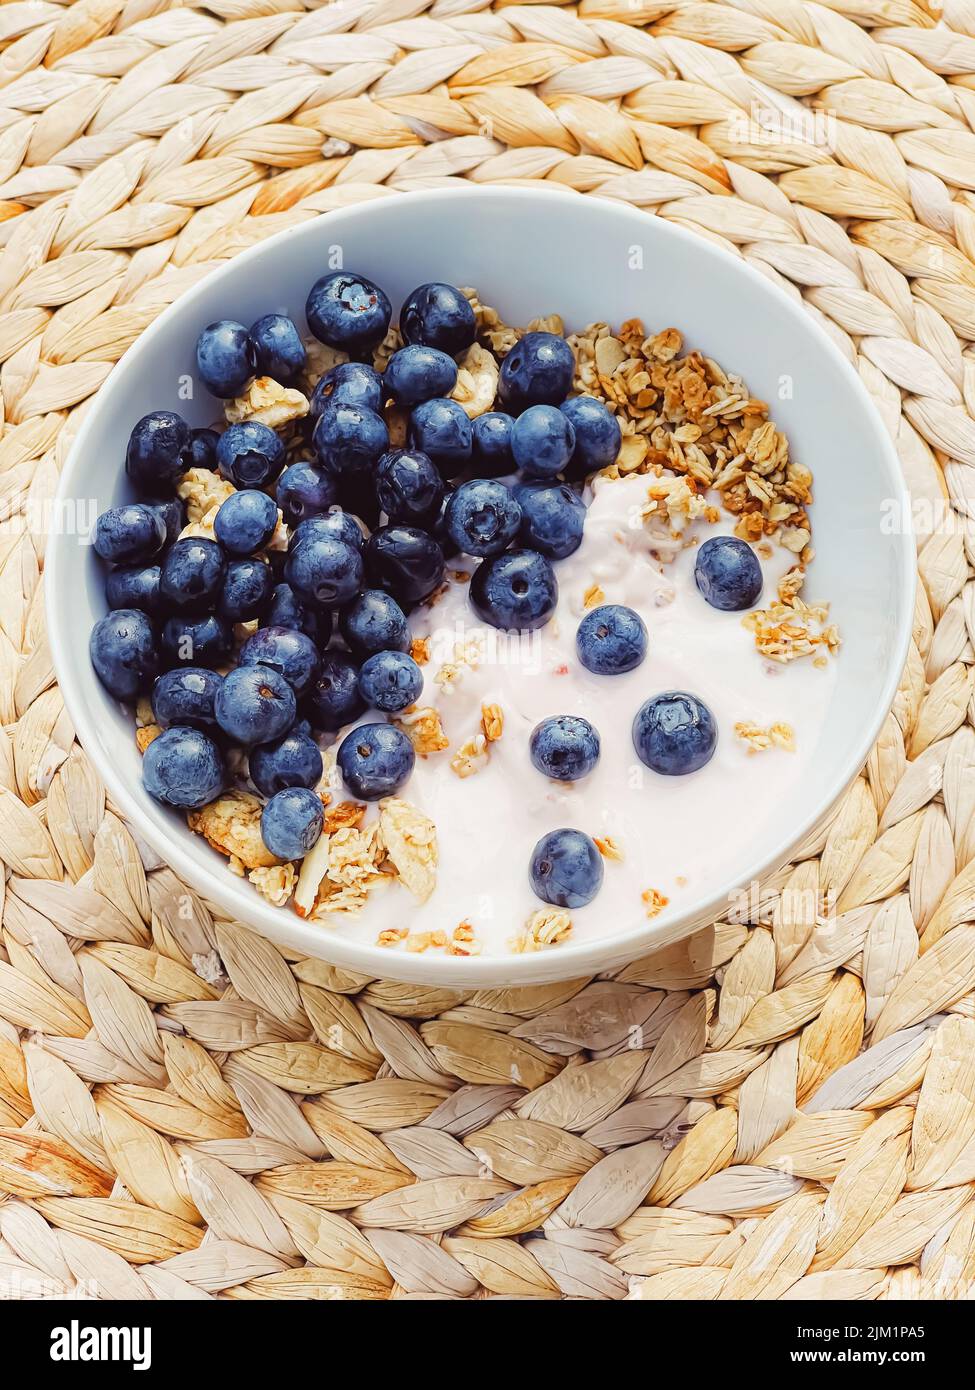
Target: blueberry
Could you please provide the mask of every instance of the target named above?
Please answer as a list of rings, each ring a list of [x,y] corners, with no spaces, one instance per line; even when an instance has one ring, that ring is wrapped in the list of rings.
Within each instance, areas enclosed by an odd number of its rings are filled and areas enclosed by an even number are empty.
[[[364,711],[365,706],[358,689],[359,664],[350,656],[338,651],[326,651],[322,657],[319,673],[305,700],[305,708],[313,726],[323,731],[333,732],[355,719]]]
[[[258,373],[272,377],[278,383],[287,384],[294,380],[306,365],[306,352],[297,328],[292,320],[284,314],[268,314],[257,320],[250,328],[249,335],[255,351]]]
[[[582,479],[589,474],[614,463],[619,453],[622,438],[620,428],[614,416],[601,400],[581,394],[563,402],[559,408],[575,429],[575,447],[566,475],[574,480]]]
[[[688,774],[702,768],[713,756],[717,740],[717,730],[713,716],[707,705],[697,697],[686,692],[670,691],[655,696],[645,701],[636,714],[632,728],[633,743],[640,760],[648,767],[663,775],[675,776]]]
[[[368,706],[389,714],[399,712],[415,702],[422,689],[423,677],[419,667],[413,658],[405,652],[397,650],[384,650],[369,656],[364,662],[359,675],[359,691]]]
[[[322,411],[314,428],[313,445],[320,463],[330,474],[337,475],[370,471],[389,446],[388,429],[382,417],[374,411],[359,406],[329,403]]]
[[[429,533],[416,527],[395,524],[376,529],[369,538],[365,547],[366,568],[375,585],[390,593],[403,605],[410,607],[428,597],[442,583],[444,572],[444,557],[440,545]]]
[[[336,365],[325,372],[316,385],[310,401],[310,416],[315,420],[328,404],[345,404],[380,413],[384,402],[384,391],[382,377],[373,367],[364,363],[348,362]]]
[[[235,556],[249,556],[267,544],[277,526],[278,514],[274,501],[266,494],[256,489],[243,489],[232,494],[219,507],[214,523],[214,533],[217,540],[228,554]]]
[[[448,397],[457,381],[457,366],[452,357],[436,348],[415,343],[406,346],[393,354],[389,360],[384,375],[385,392],[400,405],[408,408],[435,397]]]
[[[288,549],[293,550],[306,539],[314,538],[318,539],[323,538],[341,541],[361,551],[366,540],[361,528],[354,515],[339,508],[324,513],[307,519],[296,527],[288,541]]]
[[[374,470],[342,475],[337,481],[337,503],[340,508],[352,514],[360,524],[360,545],[368,532],[378,526],[381,520],[380,508],[375,493]]]
[[[512,454],[525,479],[552,479],[567,467],[575,445],[575,433],[572,424],[560,410],[551,405],[540,404],[528,407],[515,421],[511,435]]]
[[[577,550],[582,540],[587,508],[580,496],[565,483],[533,482],[519,486],[515,492],[522,514],[519,538],[522,544],[552,559],[563,559]]]
[[[147,501],[145,504],[155,511],[162,521],[165,529],[165,545],[170,545],[178,538],[186,523],[186,509],[184,501],[176,496],[168,499],[153,501]]]
[[[644,660],[647,646],[647,631],[642,619],[635,611],[625,606],[609,604],[592,609],[582,620],[577,630],[576,645],[579,660],[586,669],[599,675],[617,675],[632,670]]]
[[[136,609],[117,609],[104,616],[95,624],[90,637],[89,648],[92,664],[102,684],[116,699],[131,701],[140,693],[149,689],[158,669],[159,661],[152,624],[145,613]]]
[[[230,623],[245,623],[261,617],[269,607],[274,587],[274,579],[270,567],[265,560],[257,557],[248,557],[231,560],[228,564],[216,611]]]
[[[359,550],[344,541],[324,536],[314,536],[302,541],[289,552],[285,565],[285,579],[301,597],[322,607],[333,608],[348,602],[356,595],[362,585],[363,559]]]
[[[388,650],[408,651],[410,646],[410,634],[405,615],[393,597],[382,590],[366,588],[340,613],[339,624],[342,635],[349,647],[362,656]]]
[[[342,740],[337,753],[337,765],[346,784],[353,796],[366,801],[373,801],[394,794],[407,781],[414,767],[415,755],[413,745],[404,733],[393,725],[384,723],[358,725]]]
[[[143,784],[150,795],[164,804],[181,808],[199,808],[216,799],[224,789],[226,777],[222,755],[215,742],[205,733],[197,729],[179,726],[170,728],[157,736],[148,746],[143,757],[142,770]]]
[[[293,528],[308,518],[325,512],[335,500],[335,484],[333,478],[321,469],[306,461],[299,461],[285,468],[277,482],[276,498],[286,523]]]
[[[379,505],[391,522],[400,522],[422,526],[438,516],[445,491],[444,482],[436,466],[426,454],[416,450],[396,449],[383,454],[378,463],[375,475],[375,488]]]
[[[753,606],[761,593],[763,580],[760,563],[753,549],[742,540],[728,536],[718,536],[705,541],[698,552],[695,565],[695,582],[701,594],[712,607],[725,611],[740,611]]]
[[[316,844],[322,832],[323,822],[323,805],[317,794],[306,787],[292,786],[283,789],[274,795],[265,807],[261,817],[261,835],[267,849],[279,859],[290,861],[304,857]]]
[[[177,482],[189,465],[186,455],[190,441],[189,427],[179,415],[171,411],[159,410],[142,417],[133,428],[126,449],[126,473],[139,492],[152,496],[167,495],[173,492]]]
[[[293,688],[279,671],[262,664],[238,666],[226,676],[216,696],[214,708],[217,721],[221,729],[238,743],[248,745],[267,742],[279,738],[291,728],[296,716],[296,698]]]
[[[197,340],[196,359],[198,372],[205,386],[215,397],[228,398],[238,396],[256,373],[257,363],[255,348],[246,328],[240,323],[230,320],[220,320],[205,327]]]
[[[472,463],[475,470],[480,476],[495,477],[514,472],[516,467],[511,449],[511,434],[514,421],[511,416],[501,412],[491,411],[476,417],[472,423]]]
[[[535,404],[560,405],[571,388],[575,367],[573,351],[564,338],[547,332],[529,332],[520,339],[502,361],[499,374],[498,398],[504,408],[515,414]]]
[[[488,479],[474,479],[460,485],[448,498],[444,514],[444,527],[451,540],[463,553],[480,557],[497,555],[507,547],[517,534],[521,520],[521,509],[510,490],[500,481]]]
[[[155,509],[140,503],[129,503],[105,511],[98,517],[94,530],[93,542],[96,553],[104,560],[115,563],[128,564],[144,563],[154,558],[164,545],[166,537],[165,522]]]
[[[445,521],[447,504],[452,493],[448,490],[445,496],[438,516],[432,525],[427,528],[438,542],[446,559],[453,558],[460,554],[460,549],[451,538],[447,531]]]
[[[250,753],[248,762],[250,778],[262,795],[271,797],[284,788],[298,786],[310,788],[316,786],[323,774],[323,761],[320,749],[310,735],[297,729],[275,742],[258,745]]]
[[[188,537],[175,542],[166,553],[161,563],[160,586],[161,601],[170,611],[189,612],[204,612],[213,608],[222,588],[226,571],[226,560],[219,544],[205,537]]]
[[[548,833],[537,842],[530,860],[530,878],[532,889],[541,900],[556,906],[573,909],[584,906],[593,900],[601,886],[603,878],[602,858],[593,840],[580,830],[563,828]]]
[[[105,592],[109,608],[114,609],[128,608],[141,610],[150,615],[157,614],[161,608],[159,591],[160,565],[141,566],[117,567],[110,572],[106,579]]]
[[[186,466],[194,468],[215,469],[216,447],[219,436],[218,432],[209,428],[199,428],[191,430],[189,443],[186,453]]]
[[[465,296],[453,286],[441,283],[426,283],[413,290],[404,302],[400,315],[400,328],[407,344],[420,344],[437,349],[456,357],[473,344],[476,334],[476,322],[473,310]]]
[[[470,600],[475,612],[484,621],[497,628],[513,631],[539,628],[546,623],[554,611],[558,600],[558,585],[552,565],[546,558],[531,549],[516,549],[483,561],[476,570],[470,583]]]
[[[322,646],[326,645],[331,635],[332,627],[332,615],[330,611],[317,608],[298,596],[288,583],[280,582],[275,586],[266,618],[267,625],[302,631]]]
[[[276,479],[285,464],[285,449],[282,440],[264,423],[253,421],[231,424],[219,438],[216,455],[220,473],[239,489],[260,488]]]
[[[215,614],[200,616],[177,614],[166,619],[161,634],[161,649],[166,666],[217,666],[224,663],[232,650],[233,642],[232,626],[223,618]]]
[[[298,696],[310,688],[319,671],[319,655],[314,641],[305,632],[279,627],[263,627],[247,639],[240,651],[238,660],[240,666],[260,665],[272,668],[285,677]]]
[[[411,413],[409,428],[410,446],[428,455],[446,478],[453,478],[469,464],[472,452],[472,429],[471,422],[462,408],[456,401],[444,398],[434,398],[417,405]]]
[[[560,781],[573,782],[587,775],[596,765],[600,752],[600,737],[595,728],[584,718],[571,715],[562,715],[545,719],[534,728],[530,737],[529,749],[532,765],[547,777]]]
[[[160,676],[153,687],[151,697],[152,711],[156,722],[164,726],[185,725],[211,730],[215,725],[214,702],[223,680],[222,676],[207,668],[181,667],[167,672]]]
[[[377,346],[387,334],[391,317],[390,301],[382,289],[366,278],[344,271],[338,271],[322,277],[313,284],[306,303],[306,316],[309,327],[319,341],[354,355],[365,352]]]

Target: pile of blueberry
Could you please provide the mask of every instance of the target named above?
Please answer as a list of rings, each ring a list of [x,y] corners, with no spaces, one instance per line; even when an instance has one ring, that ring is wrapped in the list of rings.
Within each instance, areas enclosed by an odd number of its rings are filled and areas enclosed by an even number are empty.
[[[306,301],[306,320],[315,338],[351,359],[326,371],[313,390],[297,462],[276,430],[254,419],[215,430],[190,428],[178,414],[160,409],[139,420],[128,441],[125,472],[140,499],[103,512],[95,525],[94,548],[107,565],[108,614],[95,625],[89,644],[94,669],[111,695],[129,703],[148,693],[161,733],[146,747],[142,774],[149,794],[172,807],[200,808],[226,789],[228,752],[246,749],[250,780],[266,800],[260,827],[266,848],[283,860],[299,859],[317,842],[324,819],[316,787],[324,766],[315,734],[336,732],[369,710],[391,716],[417,700],[423,677],[412,655],[407,614],[442,585],[446,559],[460,553],[480,560],[470,583],[470,603],[481,621],[512,632],[540,627],[550,619],[559,597],[555,563],[581,544],[586,509],[578,485],[587,475],[616,461],[621,430],[602,401],[573,396],[574,354],[564,338],[546,331],[526,333],[500,363],[496,408],[472,420],[450,395],[477,330],[473,309],[459,289],[427,283],[408,296],[399,314],[403,345],[380,373],[371,363],[391,324],[391,304],[383,290],[364,277],[339,270],[316,281]],[[285,386],[301,381],[308,358],[293,320],[271,313],[249,327],[224,319],[203,329],[195,352],[199,378],[215,397],[233,399],[260,373]],[[715,734],[710,712],[695,697],[673,692],[646,702],[633,725],[636,749],[647,766],[668,774],[689,772],[712,756]],[[352,796],[371,801],[398,792],[413,771],[414,746],[396,725],[383,719],[354,727],[337,748],[337,767]],[[594,896],[601,873],[598,851],[580,831],[557,831],[537,846],[530,872],[536,892],[548,902],[577,906]],[[578,632],[579,659],[590,671],[612,675],[637,666],[646,651],[646,629],[633,610],[607,605],[587,615]],[[599,754],[599,736],[585,720],[563,716],[540,724],[531,741],[532,763],[549,776],[571,781],[591,770]],[[176,486],[191,467],[216,470],[237,489],[217,510],[213,538],[180,535],[186,519]],[[717,607],[739,607],[742,562],[729,541],[698,572],[698,586]],[[391,448],[387,420],[390,405],[408,416],[408,448]],[[234,625],[256,620],[259,626],[234,656]],[[280,512],[288,530],[287,551],[269,547]]]

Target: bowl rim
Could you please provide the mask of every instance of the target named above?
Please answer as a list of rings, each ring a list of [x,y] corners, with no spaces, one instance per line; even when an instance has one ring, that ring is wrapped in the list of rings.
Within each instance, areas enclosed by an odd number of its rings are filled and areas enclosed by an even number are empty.
[[[563,945],[556,952],[462,958],[394,952],[332,932],[285,909],[272,907],[245,880],[226,882],[224,862],[212,876],[195,863],[181,843],[182,835],[158,832],[135,799],[100,733],[96,711],[87,704],[72,678],[70,649],[78,643],[61,622],[55,597],[59,586],[60,555],[69,538],[55,527],[47,539],[44,570],[46,624],[54,672],[77,737],[102,778],[114,804],[133,829],[181,879],[240,922],[283,947],[369,977],[451,987],[531,984],[586,975],[624,960],[632,960],[701,929],[705,922],[719,920],[729,901],[730,885],[692,902],[677,919],[642,922],[626,931]],[[55,513],[78,489],[89,439],[96,426],[103,394],[123,390],[127,377],[139,371],[142,355],[175,317],[190,311],[195,299],[284,243],[322,235],[323,223],[337,233],[352,231],[356,220],[391,214],[405,204],[428,207],[433,218],[442,204],[463,199],[472,203],[507,200],[531,206],[547,200],[571,213],[583,196],[573,190],[472,186],[418,190],[361,202],[327,212],[257,242],[213,269],[168,305],[126,350],[89,406],[69,450],[55,494]],[[838,368],[859,407],[888,477],[889,497],[898,503],[897,516],[911,517],[910,497],[893,443],[858,374],[821,325],[767,276],[713,241],[626,202],[588,193],[585,203],[598,202],[600,214],[632,223],[641,219],[648,235],[692,245],[700,258],[719,262],[718,273],[736,274],[750,281],[759,296],[771,296]],[[834,786],[817,801],[772,855],[744,866],[735,883],[757,882],[782,866],[833,807],[865,762],[894,700],[909,649],[917,574],[913,530],[905,525],[896,533],[897,575],[904,603],[882,693],[873,717],[861,730],[856,758],[838,770]]]

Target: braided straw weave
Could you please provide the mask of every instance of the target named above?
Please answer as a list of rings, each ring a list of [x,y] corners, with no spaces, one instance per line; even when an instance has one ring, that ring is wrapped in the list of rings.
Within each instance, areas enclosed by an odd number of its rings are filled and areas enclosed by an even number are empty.
[[[214,0],[172,8],[163,0],[17,0],[0,6],[0,384],[2,388],[0,587],[0,857],[6,867],[0,947],[0,1286],[12,1295],[83,1290],[104,1298],[487,1297],[903,1298],[969,1296],[975,1272],[975,724],[971,703],[975,649],[975,139],[975,0],[733,0],[581,0],[577,7],[460,0]],[[856,366],[895,442],[918,507],[921,582],[912,655],[880,741],[833,821],[741,914],[604,979],[468,994],[353,977],[316,961],[292,958],[212,911],[132,839],[72,735],[52,673],[40,602],[45,506],[86,405],[121,354],[164,306],[218,262],[275,231],[353,201],[459,182],[546,182],[629,201],[731,248],[803,303]]]

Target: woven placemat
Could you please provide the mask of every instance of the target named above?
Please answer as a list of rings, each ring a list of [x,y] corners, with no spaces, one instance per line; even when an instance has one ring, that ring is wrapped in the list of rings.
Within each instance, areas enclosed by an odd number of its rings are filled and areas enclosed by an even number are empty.
[[[483,1297],[872,1298],[971,1297],[975,1260],[975,744],[971,701],[975,634],[975,356],[975,8],[970,0],[735,0],[584,0],[577,6],[410,0],[216,0],[177,9],[160,0],[18,1],[0,6],[0,370],[4,417],[0,459],[0,856],[6,868],[0,953],[0,1289],[17,1295],[80,1290],[104,1298]],[[609,978],[468,994],[353,977],[315,961],[294,959],[213,911],[132,840],[71,733],[45,646],[41,582],[49,507],[60,466],[91,395],[153,316],[216,263],[279,229],[358,200],[462,181],[545,182],[625,200],[726,245],[801,301],[856,366],[896,444],[917,505],[921,580],[911,658],[879,744],[831,824],[740,913]]]

